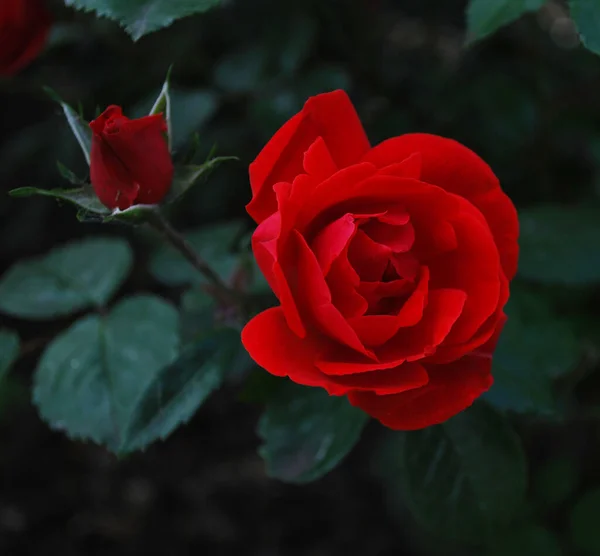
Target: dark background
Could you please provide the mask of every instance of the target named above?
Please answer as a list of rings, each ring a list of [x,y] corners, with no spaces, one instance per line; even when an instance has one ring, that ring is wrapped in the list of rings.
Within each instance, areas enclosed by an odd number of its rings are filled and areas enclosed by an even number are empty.
[[[242,215],[249,195],[246,167],[270,136],[312,94],[343,87],[349,92],[373,143],[404,132],[423,131],[453,137],[475,150],[490,164],[519,210],[547,202],[569,203],[597,201],[600,190],[600,58],[580,48],[576,32],[560,3],[550,2],[538,15],[529,15],[469,49],[464,48],[466,2],[455,0],[285,0],[236,0],[203,16],[188,18],[134,43],[116,24],[51,4],[57,20],[46,53],[18,77],[0,81],[0,273],[20,258],[41,253],[70,238],[97,231],[129,235],[137,248],[136,270],[123,290],[164,292],[145,269],[146,245],[132,229],[78,223],[70,206],[60,206],[48,199],[8,199],[6,191],[29,184],[44,188],[65,186],[55,166],[57,159],[84,177],[86,164],[57,107],[41,90],[47,84],[74,106],[80,101],[88,120],[109,104],[121,104],[129,115],[142,114],[173,63],[176,145],[183,156],[190,133],[198,131],[204,153],[216,143],[219,155],[237,154],[242,162],[222,167],[180,207],[176,220],[181,227]],[[258,443],[254,430],[261,408],[239,401],[234,387],[215,394],[190,423],[167,440],[123,461],[94,446],[68,440],[43,424],[28,401],[30,378],[42,348],[69,320],[39,325],[0,316],[22,336],[23,349],[2,402],[0,429],[0,555],[141,555],[234,554],[272,556],[360,554],[364,556],[450,554],[453,548],[428,540],[397,501],[390,504],[373,462],[383,430],[376,424],[369,425],[358,447],[338,470],[310,486],[289,486],[267,478],[256,450]],[[522,430],[533,468],[560,454],[572,455],[580,466],[580,490],[599,483],[598,424],[585,420],[558,427],[535,423]],[[599,295],[593,291],[577,304],[558,291],[557,303],[592,321],[597,317]],[[543,517],[559,535],[567,526],[564,508]],[[582,388],[592,396],[600,390],[600,379],[592,377]],[[592,346],[588,355],[596,363],[598,350]],[[463,547],[457,554],[479,554]]]

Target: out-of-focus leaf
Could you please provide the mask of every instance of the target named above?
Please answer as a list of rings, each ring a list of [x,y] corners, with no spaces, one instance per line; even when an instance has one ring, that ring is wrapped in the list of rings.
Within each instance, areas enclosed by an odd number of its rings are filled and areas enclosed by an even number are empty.
[[[233,273],[239,263],[237,256],[231,253],[231,248],[243,227],[243,222],[238,220],[200,229],[186,233],[186,239],[223,279],[227,280]],[[170,286],[180,286],[188,284],[205,282],[204,278],[176,250],[169,245],[163,245],[153,255],[150,262],[150,271],[156,279]]]
[[[0,310],[11,315],[35,320],[53,318],[74,313],[90,306],[102,306],[109,300],[128,275],[133,261],[133,255],[127,242],[117,238],[91,238],[67,244],[54,249],[44,256],[16,263],[0,278]]]
[[[86,186],[84,187],[69,189],[56,189],[48,190],[32,187],[25,187],[14,189],[9,192],[11,196],[15,197],[44,196],[50,197],[71,203],[78,207],[83,211],[91,213],[99,218],[105,215],[109,215],[111,211],[103,205],[93,191],[91,187]]]
[[[237,383],[245,378],[253,363],[241,342],[240,332],[237,328],[235,313],[229,308],[220,307],[213,297],[207,292],[202,284],[188,290],[182,295],[180,316],[182,341],[186,343],[194,343],[212,333],[213,328],[233,327],[235,341],[228,342],[228,348],[230,352],[230,357],[225,374],[228,381]]]
[[[545,528],[537,525],[530,525],[523,527],[512,527],[502,533],[503,534],[494,540],[493,546],[487,554],[491,556],[561,556],[563,553],[558,539],[552,532]]]
[[[185,343],[192,342],[214,326],[215,315],[217,307],[214,299],[201,285],[188,290],[181,296],[181,312],[180,317],[182,341]]]
[[[92,139],[92,131],[87,122],[71,107],[66,103],[50,88],[45,88],[46,91],[56,102],[60,104],[68,123],[82,150],[88,165],[90,164],[90,158]]]
[[[484,398],[498,409],[515,411],[521,413],[533,413],[551,415],[558,410],[553,390],[553,380],[574,369],[581,357],[582,345],[571,323],[553,314],[549,305],[549,300],[542,295],[514,289],[506,309],[509,318],[503,330],[494,354],[493,365],[494,383],[489,391],[484,394]]]
[[[568,0],[571,17],[575,23],[581,39],[585,47],[596,54],[600,54],[600,4],[593,0]]]
[[[16,358],[19,352],[19,337],[17,333],[11,330],[3,328],[0,328],[0,384]]]
[[[60,162],[57,161],[57,167],[61,176],[74,185],[81,186],[85,185],[85,181],[77,177],[74,172],[73,172],[68,168]]]
[[[179,148],[186,144],[190,137],[195,132],[201,132],[202,127],[206,124],[217,111],[219,107],[219,98],[217,94],[210,90],[202,89],[196,90],[174,90],[172,96],[172,120],[174,139],[174,147]]]
[[[99,17],[107,17],[116,21],[128,32],[134,41],[149,33],[170,25],[176,20],[193,14],[202,13],[219,5],[221,0],[112,0],[65,0],[66,5],[85,11],[94,11]]]
[[[214,79],[216,84],[225,91],[229,93],[250,93],[258,89],[262,84],[265,77],[267,58],[267,50],[261,46],[256,46],[245,50],[233,53],[224,57],[216,68]]]
[[[600,282],[600,227],[598,223],[600,208],[592,206],[579,206],[543,205],[520,213],[520,243],[519,276],[542,283],[553,284],[583,285]]]
[[[279,57],[280,65],[283,72],[288,75],[294,75],[304,61],[308,56],[314,43],[317,30],[317,22],[306,15],[300,15],[297,17],[292,18],[292,26],[283,47],[280,52]]]
[[[351,76],[343,66],[324,64],[316,67],[303,76],[299,81],[297,88],[297,93],[303,103],[308,97],[329,91],[338,89],[349,90],[351,83]]]
[[[203,337],[186,346],[176,360],[156,373],[141,395],[135,402],[132,414],[129,418],[121,449],[122,453],[144,448],[158,439],[164,439],[180,425],[187,422],[210,394],[220,386],[236,355],[236,349],[239,342],[239,334],[231,329],[212,329]]]
[[[258,433],[265,443],[258,451],[265,460],[268,475],[286,482],[303,483],[313,481],[323,476],[337,466],[356,444],[368,419],[367,415],[356,407],[351,406],[345,397],[330,396],[322,389],[302,387],[289,382],[270,401],[258,425]]]
[[[170,190],[164,201],[166,203],[174,202],[184,195],[187,191],[202,180],[207,178],[214,169],[224,162],[238,160],[236,157],[216,157],[201,165],[196,165],[176,166],[173,181]]]
[[[598,528],[598,517],[600,514],[600,489],[595,489],[587,492],[581,497],[572,510],[570,518],[570,526],[572,542],[581,552],[587,556],[597,556],[600,552],[600,536]]]
[[[169,304],[155,297],[140,296],[125,300],[115,307],[107,317],[89,316],[78,321],[66,331],[53,340],[41,357],[34,379],[34,400],[42,417],[52,428],[63,431],[72,438],[86,439],[105,445],[113,452],[120,454],[142,445],[131,436],[130,429],[142,436],[145,410],[150,402],[146,396],[153,391],[158,397],[160,381],[164,368],[172,364],[177,356],[179,343],[177,310]],[[164,422],[165,431],[169,424]]]
[[[474,542],[482,542],[489,538],[497,528],[507,524],[524,503],[527,479],[525,458],[519,438],[501,415],[482,403],[477,404],[442,424],[421,430],[401,434],[397,457],[398,464],[397,471],[405,496],[406,502],[416,518],[423,526],[440,536]]]
[[[536,500],[542,504],[544,510],[550,509],[554,509],[568,499],[576,490],[578,483],[578,469],[573,459],[566,457],[561,457],[549,461],[542,467],[536,471],[532,478],[533,484],[533,490]]]
[[[467,22],[469,38],[469,42],[483,38],[493,33],[501,27],[512,22],[528,12],[536,11],[543,6],[546,0],[470,0],[467,12]]]

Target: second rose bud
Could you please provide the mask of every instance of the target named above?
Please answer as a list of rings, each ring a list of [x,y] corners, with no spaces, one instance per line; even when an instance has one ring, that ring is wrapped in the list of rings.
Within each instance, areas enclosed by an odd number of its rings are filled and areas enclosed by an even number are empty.
[[[126,118],[119,106],[109,106],[100,116],[90,123],[92,131],[92,142],[90,166],[91,183],[98,198],[107,208],[124,210],[136,204],[157,204],[164,198],[171,186],[174,171],[172,159],[166,139],[167,126],[162,114],[151,115],[136,119]]]

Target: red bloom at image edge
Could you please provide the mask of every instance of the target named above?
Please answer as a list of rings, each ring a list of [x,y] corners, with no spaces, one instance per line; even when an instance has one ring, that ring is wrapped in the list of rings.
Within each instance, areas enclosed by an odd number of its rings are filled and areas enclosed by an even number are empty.
[[[0,5],[0,75],[10,76],[22,69],[34,60],[42,50],[46,42],[52,22],[51,16],[44,4],[43,0],[1,0]]]
[[[136,119],[130,119],[123,115],[121,107],[111,105],[95,120],[90,123],[92,131],[92,142],[90,168],[91,182],[97,196],[104,205],[112,209],[118,208],[123,210],[135,204],[158,204],[170,189],[174,171],[171,157],[165,135],[167,127],[162,114],[152,115]]]
[[[463,410],[492,385],[491,356],[506,318],[503,309],[509,294],[509,282],[516,272],[518,255],[518,223],[516,211],[490,167],[472,151],[453,140],[426,134],[409,134],[391,138],[372,148],[351,102],[343,90],[311,97],[302,109],[275,134],[249,168],[253,198],[246,208],[258,225],[252,239],[254,257],[281,304],[254,317],[242,331],[242,340],[253,360],[273,375],[287,377],[299,384],[324,388],[332,395],[346,395],[350,401],[388,427],[401,430],[419,429],[445,421]]]

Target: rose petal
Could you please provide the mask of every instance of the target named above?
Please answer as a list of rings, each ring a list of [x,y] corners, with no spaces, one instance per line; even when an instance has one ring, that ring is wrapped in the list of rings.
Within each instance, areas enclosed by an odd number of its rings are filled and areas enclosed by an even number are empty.
[[[350,391],[368,391],[380,395],[386,395],[398,393],[422,387],[428,383],[429,379],[428,375],[423,366],[417,363],[405,363],[405,364],[389,369],[371,371],[362,373],[350,374],[341,376],[329,377],[329,379],[339,386],[344,386]]]
[[[360,228],[374,241],[390,248],[393,252],[402,253],[409,251],[413,244],[415,239],[415,231],[413,226],[410,222],[404,225],[392,225],[380,222],[374,219],[370,220]]]
[[[375,164],[380,169],[403,160],[410,155],[419,152],[422,157],[422,168],[421,179],[470,200],[484,215],[490,227],[499,251],[504,272],[510,280],[516,272],[518,253],[518,220],[514,206],[510,200],[502,191],[498,180],[489,166],[481,158],[468,148],[453,140],[429,134],[407,134],[384,141],[369,151],[362,160]]]
[[[467,408],[484,392],[488,390],[493,381],[491,374],[491,360],[485,357],[467,356],[457,361],[444,365],[425,366],[429,376],[429,382],[426,386],[397,394],[381,396],[371,392],[351,392],[348,396],[350,403],[360,408],[389,428],[397,430],[415,430],[441,423]]]
[[[345,92],[339,90],[311,97],[306,103],[302,111],[289,120],[272,138],[259,154],[249,169],[253,198],[246,208],[248,212],[258,223],[274,212],[277,206],[272,190],[272,185],[280,181],[291,182],[296,176],[304,172],[303,163],[304,154],[319,136],[323,139],[337,167],[343,168],[355,163],[367,152],[370,146],[362,125],[351,102]]]
[[[345,318],[356,317],[364,314],[369,309],[369,304],[365,299],[357,290],[360,280],[343,252],[333,263],[327,276],[326,280],[331,292],[332,300],[333,304]]]
[[[353,390],[369,390],[380,393],[395,393],[422,386],[427,383],[428,377],[421,365],[411,364],[387,371],[377,371],[351,376],[329,377],[322,373],[314,364],[314,358],[320,347],[320,341],[311,336],[301,340],[290,331],[280,308],[271,308],[254,317],[244,328],[241,336],[243,345],[256,363],[273,375],[282,377],[287,376],[293,381],[301,385],[323,387],[332,395],[344,395]]]
[[[386,175],[391,175],[399,177],[405,177],[417,179],[421,179],[422,169],[422,157],[419,152],[415,152],[400,162],[396,162],[383,167],[379,172],[379,174]]]
[[[498,254],[488,227],[464,212],[459,220],[452,221],[457,236],[458,246],[456,250],[442,254],[429,262],[432,280],[432,287],[446,287],[460,289],[467,293],[467,300],[460,319],[448,338],[448,343],[460,343],[468,341],[477,331],[485,321],[497,308],[501,288],[500,279],[502,274]]]
[[[421,320],[413,327],[400,330],[398,334],[376,352],[380,361],[394,361],[398,362],[418,360],[434,353],[437,347],[444,341],[459,318],[463,310],[467,296],[464,291],[453,289],[435,289],[428,292],[428,301]]]
[[[324,387],[330,380],[316,368],[313,362],[316,348],[314,343],[309,339],[301,339],[289,329],[281,307],[268,309],[261,313],[248,322],[242,331],[241,337],[243,345],[253,360],[270,373],[277,376],[288,376],[294,382],[308,386],[319,386]]]
[[[392,338],[401,328],[414,326],[422,319],[428,295],[429,270],[423,266],[419,283],[397,314],[393,315],[371,314],[348,319],[349,323],[354,329],[365,346],[370,347],[377,347],[382,345]],[[381,282],[382,287],[387,285]]]
[[[293,257],[289,257],[294,266],[286,268],[286,276],[293,275],[295,279],[293,286],[293,296],[307,313],[310,314],[323,333],[327,334],[331,338],[367,356],[372,357],[372,353],[363,346],[357,335],[337,308],[333,306],[330,290],[315,255],[308,246],[305,239],[295,230],[291,233],[294,241],[290,242],[296,250]]]
[[[392,252],[390,248],[374,241],[363,231],[359,229],[350,243],[348,251],[348,256],[350,263],[359,275],[362,280],[373,282],[381,280],[390,260],[390,256]]]
[[[356,232],[357,229],[353,215],[349,214],[345,215],[326,226],[315,238],[312,243],[311,247],[316,256],[323,273],[326,275],[329,271],[334,260],[340,255]]]
[[[303,167],[305,172],[313,177],[318,181],[322,181],[328,178],[336,172],[338,168],[329,151],[325,142],[322,137],[317,137],[305,153],[303,160]]]

